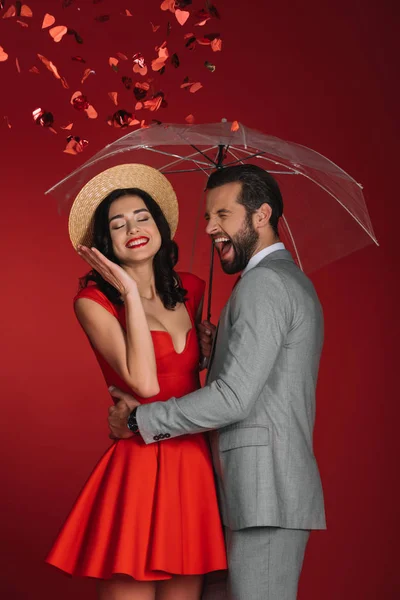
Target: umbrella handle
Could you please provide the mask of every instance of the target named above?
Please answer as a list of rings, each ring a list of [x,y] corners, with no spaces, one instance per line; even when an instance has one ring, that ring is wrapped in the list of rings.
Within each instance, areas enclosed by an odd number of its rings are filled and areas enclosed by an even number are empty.
[[[211,243],[210,266],[209,275],[208,288],[207,311],[207,321],[211,322],[211,311],[212,291],[213,279],[214,257],[214,243],[212,240]]]
[[[211,243],[210,267],[209,276],[208,287],[207,310],[207,317],[206,317],[209,322],[211,321],[211,312],[212,290],[213,277],[214,257],[214,244],[212,240]],[[208,366],[208,357],[203,356],[200,362],[200,369],[202,370]]]

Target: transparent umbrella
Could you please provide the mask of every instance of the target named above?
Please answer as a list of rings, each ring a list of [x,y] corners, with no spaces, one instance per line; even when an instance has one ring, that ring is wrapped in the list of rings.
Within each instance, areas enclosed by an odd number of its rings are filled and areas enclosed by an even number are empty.
[[[197,228],[204,200],[204,190],[208,176],[215,169],[249,162],[258,165],[272,173],[279,183],[284,198],[284,217],[281,224],[280,235],[285,244],[292,252],[300,268],[309,273],[372,243],[378,244],[367,209],[361,186],[347,173],[327,158],[309,148],[249,129],[243,125],[223,122],[197,125],[169,124],[154,125],[131,132],[105,147],[86,162],[47,191],[56,197],[61,211],[68,211],[78,191],[88,180],[101,171],[116,164],[131,162],[148,164],[158,169],[168,177],[177,192],[181,212],[192,215],[193,229],[190,236],[192,243],[192,258],[195,250]]]

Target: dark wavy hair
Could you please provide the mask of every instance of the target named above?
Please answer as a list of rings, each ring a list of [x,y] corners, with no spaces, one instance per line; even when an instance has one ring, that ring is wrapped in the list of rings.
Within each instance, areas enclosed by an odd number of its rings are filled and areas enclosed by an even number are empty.
[[[184,302],[187,291],[182,286],[181,281],[174,268],[178,260],[178,246],[171,238],[171,232],[170,227],[160,207],[148,193],[138,188],[115,189],[98,206],[93,216],[94,230],[93,245],[109,259],[115,263],[121,264],[114,254],[109,225],[109,210],[112,203],[123,196],[137,196],[141,198],[155,221],[161,237],[161,244],[160,248],[154,257],[153,266],[156,290],[166,309],[174,309],[177,303]],[[80,289],[87,287],[90,283],[95,283],[99,288],[113,304],[119,305],[123,303],[122,299],[117,289],[106,281],[97,271],[93,269],[79,280]]]

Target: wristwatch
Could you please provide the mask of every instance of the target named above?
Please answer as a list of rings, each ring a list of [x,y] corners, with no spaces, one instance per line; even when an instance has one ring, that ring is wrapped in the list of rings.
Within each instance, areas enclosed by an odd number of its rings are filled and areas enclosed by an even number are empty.
[[[128,417],[127,426],[130,431],[135,434],[139,434],[139,429],[136,418],[137,407],[135,407]]]

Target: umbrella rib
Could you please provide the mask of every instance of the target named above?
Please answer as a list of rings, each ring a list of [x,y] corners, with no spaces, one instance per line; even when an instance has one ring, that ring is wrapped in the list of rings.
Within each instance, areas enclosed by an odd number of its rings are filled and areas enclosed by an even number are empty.
[[[216,167],[217,167],[217,163],[211,159],[211,158],[198,148],[195,145],[191,144],[190,144],[192,148],[194,148],[197,152],[203,156]]]
[[[272,174],[289,175],[298,175],[298,173],[297,172],[287,171],[282,171],[268,170],[268,172]],[[244,164],[244,160],[247,158],[243,159],[235,155],[231,149],[230,147],[229,151],[229,155],[230,153],[236,160],[242,164]],[[261,159],[266,160],[273,162],[272,160],[267,158],[268,157],[260,156]],[[235,150],[237,150],[236,147]]]
[[[339,203],[342,207],[360,226],[374,242],[379,247],[379,243],[374,235],[370,233],[364,224],[354,215],[351,212],[334,194],[321,183],[317,182],[305,173],[297,172],[301,175],[317,185],[319,187],[327,193]],[[359,185],[354,181],[356,185]]]
[[[300,256],[298,251],[297,246],[290,227],[286,218],[283,214],[282,217],[288,232],[291,241],[296,254],[299,265],[302,271],[304,271]]]
[[[287,165],[285,165],[275,160],[266,157],[260,156],[260,158],[269,161],[293,171],[294,175],[295,173],[304,177],[319,187],[332,197],[336,201],[340,204],[345,211],[356,221],[365,232],[373,241],[379,247],[379,243],[373,234],[369,232],[365,225],[354,215],[350,211],[333,193],[321,183],[318,182],[308,175],[302,172]],[[350,178],[359,188],[359,185],[354,179],[350,177]],[[249,154],[246,150],[241,150]],[[245,159],[253,157],[249,156]],[[240,149],[235,148],[235,150],[240,150]]]
[[[250,155],[246,157],[246,160],[253,158],[255,158],[264,154],[265,154],[265,151],[261,151]],[[233,161],[223,166],[226,167],[236,164],[238,161],[238,160],[234,160],[236,161]],[[240,162],[240,159],[239,160]]]
[[[163,169],[170,167],[179,163],[185,160],[190,161],[196,164],[201,164],[206,167],[210,168],[208,164],[202,162],[197,160],[194,157],[198,154],[197,152],[192,154],[187,155],[184,159],[181,158],[177,160],[171,162],[165,165],[159,170],[164,173]],[[213,146],[209,148],[208,147],[207,151],[212,150],[217,146]],[[173,156],[172,154],[165,153],[163,154]]]
[[[165,152],[155,148],[147,146],[143,146],[142,149],[150,151],[156,153],[168,156],[177,158],[179,160],[176,162],[188,160],[187,159],[187,157],[183,157],[179,155],[172,153]],[[208,163],[203,162],[191,159],[193,161],[191,162],[196,162],[196,164],[201,164],[208,167]]]
[[[196,222],[194,231],[191,256],[189,263],[189,271],[192,272],[193,268],[194,259],[196,243],[197,242],[198,230],[199,223],[200,219],[201,203],[201,198],[198,204],[198,206]],[[208,179],[208,174],[203,169],[204,174]],[[203,196],[204,198],[205,189],[203,192]]]
[[[198,168],[190,169],[169,170],[165,171],[160,169],[160,171],[164,174],[184,173],[198,172],[203,171],[204,173],[206,169],[208,170],[212,170],[213,168],[212,166],[208,167],[203,167],[199,166]]]

